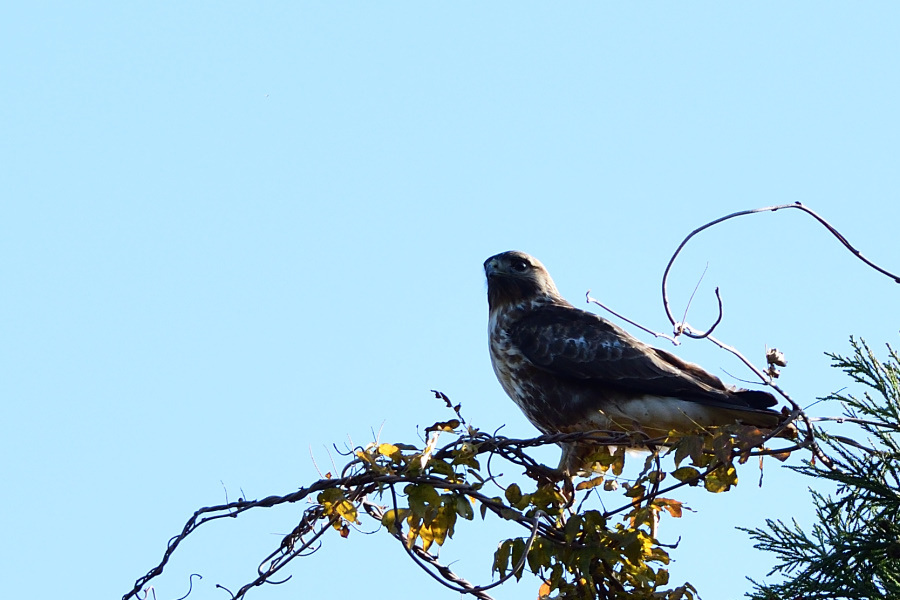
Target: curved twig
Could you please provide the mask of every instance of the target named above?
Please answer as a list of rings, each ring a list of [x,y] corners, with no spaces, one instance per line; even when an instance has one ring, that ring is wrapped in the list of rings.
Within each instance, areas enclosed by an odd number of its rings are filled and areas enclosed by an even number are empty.
[[[196,573],[192,573],[189,578],[189,589],[187,593],[183,596],[176,600],[184,600],[191,594],[193,585],[193,578],[195,575],[198,579],[202,579],[202,575]],[[155,592],[154,595],[155,597]]]
[[[533,526],[526,544],[525,550],[519,560],[510,573],[502,577],[497,581],[487,585],[478,587],[482,592],[499,586],[504,583],[515,575],[523,570],[528,555],[535,541],[540,526],[539,518],[546,515],[543,511],[537,510],[532,517],[533,521]]]
[[[675,326],[677,332],[680,332],[694,339],[701,339],[708,338],[719,324],[720,324],[724,316],[722,300],[718,286],[715,289],[715,294],[718,306],[718,315],[716,319],[706,332],[698,334],[693,332],[686,323],[686,321],[683,321]]]
[[[281,560],[274,560],[266,571],[258,570],[259,576],[252,581],[242,586],[233,597],[237,599],[243,598],[250,589],[265,583],[278,584],[283,583],[292,577],[290,576],[285,580],[278,582],[270,581],[271,577],[303,552],[306,548],[317,540],[326,531],[334,525],[340,518],[337,514],[331,518],[327,524],[323,525],[310,541],[304,543],[299,550],[280,548],[288,552],[283,555]]]
[[[152,592],[154,600],[156,600],[155,590],[153,586],[149,586],[148,588],[144,590],[144,596],[142,599],[136,592],[135,597],[139,600],[149,600],[150,593]]]
[[[834,227],[818,214],[800,203],[780,205],[740,211],[718,218],[692,231],[679,245],[665,268],[662,281],[662,293],[664,309],[677,334],[680,325],[684,328],[683,333],[692,338],[708,336],[716,326],[711,327],[705,335],[698,335],[690,331],[686,324],[679,324],[672,314],[669,304],[667,285],[669,273],[677,257],[689,240],[699,233],[717,224],[736,217],[763,212],[773,212],[783,209],[798,209],[810,215],[828,230],[835,237],[855,256],[867,265],[880,273],[893,279],[896,283],[900,283],[900,276],[886,270],[865,257]],[[716,324],[721,320],[721,310],[720,317]]]

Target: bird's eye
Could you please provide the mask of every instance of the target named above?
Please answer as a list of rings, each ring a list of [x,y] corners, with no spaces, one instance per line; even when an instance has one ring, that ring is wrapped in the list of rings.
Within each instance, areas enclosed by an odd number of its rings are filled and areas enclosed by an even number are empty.
[[[512,270],[519,273],[523,273],[527,271],[530,266],[528,262],[524,260],[520,259],[512,260],[511,266]]]

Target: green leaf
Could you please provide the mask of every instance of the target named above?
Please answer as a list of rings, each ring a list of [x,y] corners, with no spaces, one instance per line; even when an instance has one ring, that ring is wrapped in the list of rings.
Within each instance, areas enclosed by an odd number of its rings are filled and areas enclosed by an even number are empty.
[[[729,463],[733,455],[734,444],[734,440],[728,432],[723,432],[712,439],[712,442],[714,455],[720,462]]]
[[[452,466],[446,462],[442,460],[437,460],[433,459],[427,464],[435,473],[446,476],[451,477],[455,475],[455,472]]]
[[[555,513],[557,509],[565,504],[566,500],[554,485],[545,484],[540,486],[534,493],[525,497],[536,507],[545,511]],[[523,509],[528,505],[520,503],[517,508]]]
[[[519,563],[525,552],[526,548],[525,540],[521,538],[518,538],[513,541],[512,548],[512,552],[510,568],[515,568]],[[520,580],[524,570],[520,570],[515,575],[516,581]]]
[[[626,497],[635,498],[642,498],[645,493],[645,487],[642,485],[637,485],[629,487],[625,494]]]
[[[737,484],[738,480],[735,467],[730,465],[717,468],[707,475],[705,481],[705,488],[709,491],[715,493],[723,492],[729,490],[732,486]]]
[[[419,485],[409,484],[404,490],[408,498],[410,508],[415,515],[419,517],[424,517],[429,507],[440,503],[440,497],[434,487],[429,485]]]
[[[657,484],[664,480],[667,474],[661,471],[655,470],[648,473],[648,479],[651,484]]]
[[[694,467],[686,466],[677,469],[670,474],[681,482],[700,477],[700,471]],[[700,481],[694,481],[689,485],[697,485]]]
[[[505,491],[505,496],[508,502],[514,505],[519,502],[522,498],[522,493],[520,487],[515,483],[511,483]]]
[[[701,458],[703,450],[703,438],[697,435],[683,436],[675,445],[675,453],[674,462],[678,467],[684,458],[690,457],[693,464],[698,465]]]
[[[467,496],[461,494],[456,496],[456,504],[455,509],[457,514],[461,517],[467,520],[472,520],[474,516],[474,513],[471,502]]]
[[[558,559],[559,557],[555,547],[538,536],[535,540],[527,557],[527,564],[532,573],[538,574],[543,568],[549,568],[552,559]]]
[[[566,542],[570,544],[574,541],[579,532],[581,531],[582,519],[581,515],[575,514],[570,517],[566,523],[564,529]]]
[[[499,573],[500,577],[504,577],[508,568],[510,555],[512,548],[512,540],[507,539],[501,543],[494,555],[493,571]]]
[[[582,530],[588,533],[594,533],[601,532],[606,530],[606,523],[607,521],[603,514],[595,510],[591,510],[589,511],[585,511],[582,516],[584,523]]]
[[[420,449],[417,446],[406,444],[399,443],[394,445],[400,450],[405,451],[416,451]]]

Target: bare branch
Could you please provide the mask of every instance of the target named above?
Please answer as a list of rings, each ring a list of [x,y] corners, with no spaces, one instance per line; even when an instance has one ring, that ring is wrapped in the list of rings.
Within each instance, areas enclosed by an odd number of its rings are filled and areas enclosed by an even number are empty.
[[[600,307],[620,319],[634,326],[655,337],[667,339],[675,345],[680,345],[680,342],[674,337],[651,330],[643,326],[638,323],[627,318],[608,307],[590,296],[590,289],[586,293],[586,299],[587,303],[592,303]]]
[[[866,258],[834,227],[823,218],[812,210],[798,202],[793,204],[780,205],[740,211],[716,219],[694,230],[680,243],[665,269],[662,281],[662,293],[664,309],[672,325],[677,329],[678,325],[671,311],[668,297],[667,284],[669,273],[677,257],[689,240],[699,233],[717,224],[736,217],[763,212],[773,212],[783,209],[798,209],[813,217],[833,235],[856,257],[875,270],[893,279],[896,283],[900,283],[900,276],[886,270]],[[690,337],[703,337],[688,331],[683,332]],[[715,325],[709,329],[707,335],[714,329]]]
[[[846,422],[864,425],[869,425],[875,427],[900,431],[900,424],[849,417],[842,416],[838,417],[810,417],[810,422],[831,422],[842,423]]]

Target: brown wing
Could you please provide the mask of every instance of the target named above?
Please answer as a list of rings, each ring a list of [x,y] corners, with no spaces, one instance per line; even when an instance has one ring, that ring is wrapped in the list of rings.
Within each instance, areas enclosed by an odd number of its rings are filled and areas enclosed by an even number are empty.
[[[712,404],[761,409],[776,403],[773,397],[765,392],[730,389],[719,379],[701,368],[664,351],[653,348],[639,341],[617,326],[591,313],[570,306],[552,305],[534,310],[516,322],[510,330],[511,339],[532,364],[559,377],[593,381],[622,390],[643,394],[672,397]]]

